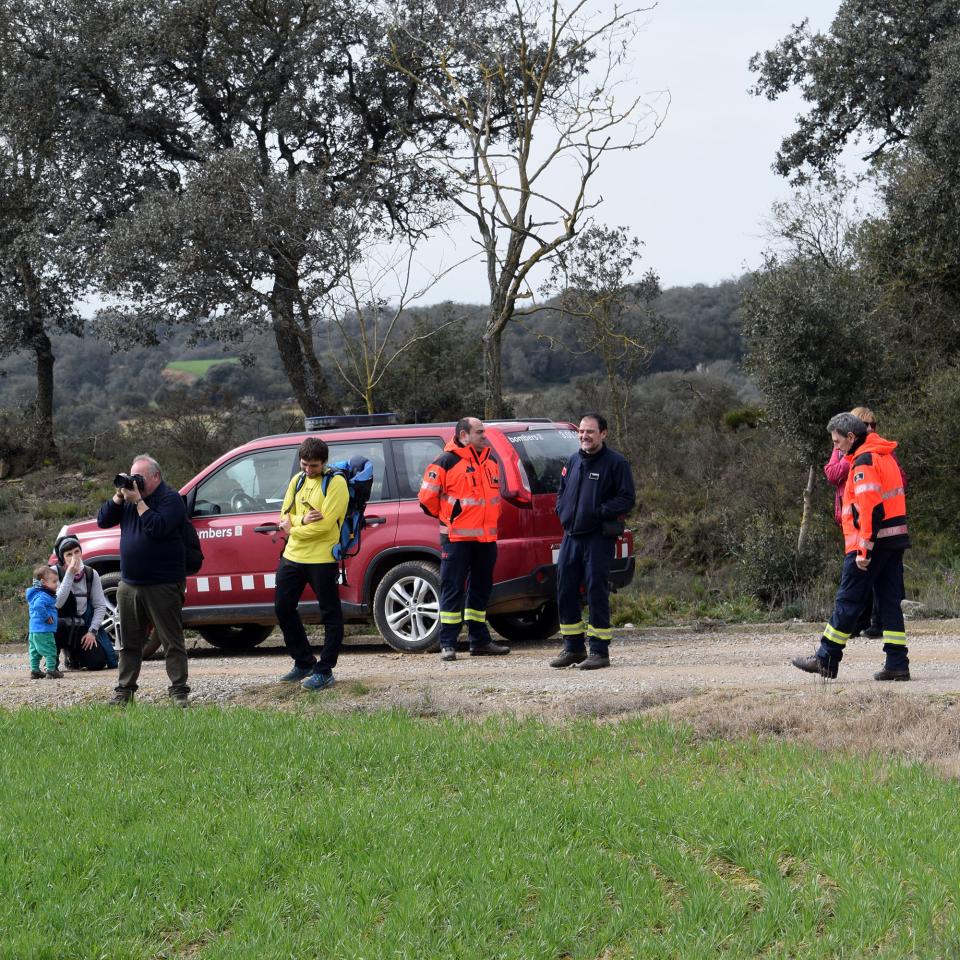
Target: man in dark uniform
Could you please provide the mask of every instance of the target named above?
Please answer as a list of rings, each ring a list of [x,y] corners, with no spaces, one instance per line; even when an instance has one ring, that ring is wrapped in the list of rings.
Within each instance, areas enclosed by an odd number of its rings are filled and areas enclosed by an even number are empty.
[[[556,668],[598,669],[609,666],[609,644],[612,634],[609,603],[609,572],[617,539],[624,529],[624,517],[635,505],[635,490],[630,465],[624,457],[606,446],[607,422],[602,415],[591,413],[582,417],[578,430],[580,449],[568,461],[562,473],[557,500],[556,511],[564,530],[557,568],[558,602],[561,634],[564,642],[564,651],[549,664]],[[584,623],[580,587],[585,584],[589,617]]]

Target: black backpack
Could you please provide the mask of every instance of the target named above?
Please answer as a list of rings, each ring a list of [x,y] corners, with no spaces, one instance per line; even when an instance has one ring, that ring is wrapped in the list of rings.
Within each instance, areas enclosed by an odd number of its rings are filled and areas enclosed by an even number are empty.
[[[187,513],[181,533],[185,556],[185,569],[187,575],[193,575],[199,572],[204,560],[204,556],[199,537]],[[186,509],[186,498],[182,497]]]

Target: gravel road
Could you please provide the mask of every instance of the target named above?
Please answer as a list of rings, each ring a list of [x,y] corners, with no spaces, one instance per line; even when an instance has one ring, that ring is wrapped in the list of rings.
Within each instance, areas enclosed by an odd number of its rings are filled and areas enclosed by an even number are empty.
[[[641,710],[719,691],[777,693],[786,698],[824,692],[926,698],[928,702],[960,698],[960,621],[914,621],[908,624],[913,682],[878,685],[871,675],[882,663],[881,642],[863,639],[851,640],[837,681],[827,682],[789,666],[790,656],[812,651],[820,625],[792,623],[729,626],[699,631],[692,628],[618,629],[611,650],[612,668],[599,671],[553,670],[546,665],[559,645],[519,645],[508,658],[472,658],[462,653],[456,662],[442,663],[437,655],[400,655],[371,637],[351,638],[337,668],[337,687],[316,695],[276,681],[290,666],[275,633],[265,645],[243,655],[225,656],[196,639],[191,650],[190,681],[195,705],[239,703],[295,709],[314,698],[326,698],[328,708],[348,710],[398,706],[426,713],[469,715],[500,712],[549,717],[616,714]],[[25,646],[0,646],[0,707],[56,707],[107,700],[115,683],[116,672],[68,672],[62,680],[30,680]],[[144,664],[138,699],[142,702],[166,702],[166,677],[163,662],[157,659]]]

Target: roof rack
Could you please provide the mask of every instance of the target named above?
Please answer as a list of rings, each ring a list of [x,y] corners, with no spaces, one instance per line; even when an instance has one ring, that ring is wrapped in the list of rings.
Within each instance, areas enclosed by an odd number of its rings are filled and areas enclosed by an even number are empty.
[[[521,418],[498,418],[488,421],[484,421],[484,423],[549,423],[556,422],[552,419],[547,417],[523,417]]]
[[[304,428],[308,431],[353,427],[393,425],[398,424],[398,415],[394,413],[378,413],[374,414],[335,415],[327,416],[310,416],[304,418]]]

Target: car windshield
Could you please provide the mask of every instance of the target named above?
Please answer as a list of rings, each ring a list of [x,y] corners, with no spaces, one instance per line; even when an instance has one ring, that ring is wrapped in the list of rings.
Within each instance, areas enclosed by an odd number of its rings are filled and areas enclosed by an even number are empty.
[[[532,494],[554,493],[558,492],[562,470],[570,456],[578,450],[578,433],[571,429],[543,429],[505,434],[515,449],[526,472]]]

